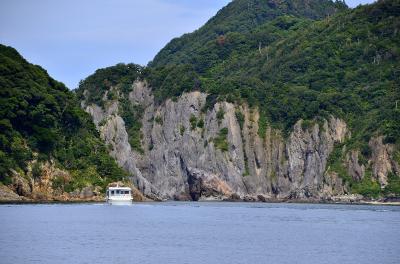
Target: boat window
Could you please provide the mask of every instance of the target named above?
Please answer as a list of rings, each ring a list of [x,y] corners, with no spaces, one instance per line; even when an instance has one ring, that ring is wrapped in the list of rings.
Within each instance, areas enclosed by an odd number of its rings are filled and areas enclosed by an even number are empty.
[[[114,190],[112,190],[111,193],[111,195],[114,195]]]
[[[129,194],[129,191],[125,191],[125,194]]]

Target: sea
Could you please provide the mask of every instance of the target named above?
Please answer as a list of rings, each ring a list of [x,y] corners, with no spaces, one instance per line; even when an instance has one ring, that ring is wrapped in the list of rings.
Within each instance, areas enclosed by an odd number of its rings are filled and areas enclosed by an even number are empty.
[[[204,264],[263,263],[283,264],[354,263],[371,264],[400,263],[400,206],[394,206],[275,203],[205,202],[154,202],[150,203],[138,203],[128,206],[114,206],[106,204],[37,204],[0,205],[0,263],[67,263],[125,263],[156,264],[171,263]]]

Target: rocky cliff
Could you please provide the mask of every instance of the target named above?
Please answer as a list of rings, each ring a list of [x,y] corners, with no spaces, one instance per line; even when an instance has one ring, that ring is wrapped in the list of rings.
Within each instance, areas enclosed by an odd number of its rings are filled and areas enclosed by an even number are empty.
[[[176,99],[168,99],[160,104],[155,103],[151,88],[143,81],[135,81],[130,92],[125,95],[131,104],[137,106],[142,110],[141,127],[141,143],[143,151],[137,151],[131,147],[124,120],[121,116],[120,98],[125,96],[116,87],[112,88],[120,97],[109,100],[104,95],[102,107],[95,104],[87,105],[84,100],[81,105],[92,117],[102,137],[110,148],[110,153],[122,167],[129,171],[132,181],[145,195],[154,199],[198,200],[203,199],[234,199],[255,200],[278,199],[335,199],[339,197],[350,200],[349,182],[361,181],[366,175],[366,166],[371,169],[372,181],[377,181],[382,188],[387,184],[388,174],[393,173],[399,175],[399,165],[393,158],[393,146],[382,144],[382,136],[370,139],[371,156],[365,166],[358,161],[358,150],[347,151],[344,142],[352,136],[344,120],[332,116],[327,120],[307,124],[301,120],[296,123],[288,136],[281,131],[268,126],[264,133],[258,126],[259,114],[257,108],[249,108],[246,104],[238,105],[226,102],[218,102],[210,107],[206,107],[207,94],[196,91],[185,93]],[[346,169],[352,180],[346,181],[330,163],[330,156],[334,149],[341,154],[346,154],[346,159],[338,164]]]
[[[23,201],[27,202],[32,201],[100,201],[104,200],[104,198],[99,187],[88,186],[83,188],[74,190],[69,192],[62,187],[64,185],[72,180],[72,175],[67,171],[57,168],[54,162],[55,161],[39,162],[36,159],[28,164],[27,172],[11,170],[11,184],[1,186],[2,191],[0,195],[0,201]]]
[[[72,181],[74,176],[66,170],[60,169],[53,160],[42,162],[35,160],[28,164],[27,168],[27,172],[11,170],[11,183],[5,185],[0,182],[0,202],[103,202],[105,199],[104,192],[100,186],[94,186],[86,183],[80,188],[70,189],[65,187]],[[126,184],[132,188],[134,201],[142,201],[147,200],[131,183]],[[120,187],[126,183],[120,182]]]

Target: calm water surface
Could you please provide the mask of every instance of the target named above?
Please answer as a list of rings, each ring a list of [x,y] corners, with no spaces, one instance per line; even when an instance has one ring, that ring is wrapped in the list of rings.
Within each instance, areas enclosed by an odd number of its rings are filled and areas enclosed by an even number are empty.
[[[299,204],[225,203],[197,203],[170,202],[160,203],[137,204],[130,206],[110,206],[102,204],[0,205],[0,263],[158,263],[214,263],[218,264],[231,263],[348,263],[400,263],[400,207],[377,206]]]

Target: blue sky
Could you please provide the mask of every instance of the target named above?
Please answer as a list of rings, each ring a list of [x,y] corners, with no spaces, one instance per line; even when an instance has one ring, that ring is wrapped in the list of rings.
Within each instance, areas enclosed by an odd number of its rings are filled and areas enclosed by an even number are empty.
[[[200,27],[221,8],[231,1],[227,0],[98,0],[5,0],[0,0],[0,43],[14,47],[30,62],[40,65],[47,70],[52,77],[63,82],[71,89],[76,88],[80,80],[93,73],[96,69],[113,65],[120,62],[128,63],[132,62],[143,65],[147,64],[156,54],[163,47],[173,38],[192,31]],[[370,3],[374,0],[346,0],[347,5],[353,7],[361,3]]]

